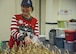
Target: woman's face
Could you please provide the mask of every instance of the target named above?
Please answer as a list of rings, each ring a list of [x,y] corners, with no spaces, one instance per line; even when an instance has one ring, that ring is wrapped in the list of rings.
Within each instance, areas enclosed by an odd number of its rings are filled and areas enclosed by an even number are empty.
[[[32,8],[33,7],[25,6],[21,6],[22,14],[26,16],[29,16],[31,14]]]

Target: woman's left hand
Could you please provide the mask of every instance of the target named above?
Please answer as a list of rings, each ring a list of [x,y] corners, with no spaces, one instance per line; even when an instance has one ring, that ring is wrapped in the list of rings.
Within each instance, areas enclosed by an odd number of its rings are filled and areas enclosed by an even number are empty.
[[[24,40],[26,44],[27,45],[32,44],[32,41],[27,35],[24,39]]]

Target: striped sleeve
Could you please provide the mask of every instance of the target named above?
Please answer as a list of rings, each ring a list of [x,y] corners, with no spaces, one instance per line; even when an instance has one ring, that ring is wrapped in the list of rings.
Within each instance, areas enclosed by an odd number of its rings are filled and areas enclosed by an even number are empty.
[[[21,35],[20,34],[18,31],[19,27],[17,21],[16,16],[14,16],[12,17],[11,26],[11,36],[15,37],[13,38],[17,38]]]
[[[35,29],[34,32],[37,37],[39,34],[39,27],[38,20],[35,25]]]

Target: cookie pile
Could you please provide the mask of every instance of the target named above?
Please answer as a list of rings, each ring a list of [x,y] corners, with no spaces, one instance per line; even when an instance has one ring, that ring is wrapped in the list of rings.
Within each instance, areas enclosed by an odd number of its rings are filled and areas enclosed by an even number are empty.
[[[10,48],[9,50],[9,46],[8,45],[4,52],[4,54],[54,54],[54,51],[53,53],[47,48],[42,45],[38,45],[38,43],[34,43],[29,45],[23,45],[21,41],[18,47],[16,44],[16,42],[11,50]]]

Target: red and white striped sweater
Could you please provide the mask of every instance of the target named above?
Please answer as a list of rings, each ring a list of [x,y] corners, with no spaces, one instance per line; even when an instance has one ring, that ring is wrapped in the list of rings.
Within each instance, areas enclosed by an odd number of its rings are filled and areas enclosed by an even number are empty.
[[[16,37],[15,36],[19,37],[20,35],[19,31],[19,27],[21,24],[25,24],[25,26],[29,26],[33,29],[34,33],[35,36],[36,34],[36,37],[39,33],[39,29],[38,31],[39,27],[38,29],[38,23],[37,18],[36,20],[33,16],[32,18],[28,20],[23,18],[22,15],[15,15],[12,17],[11,30],[11,36],[12,36]]]
[[[30,26],[33,30],[35,36],[38,36],[39,34],[38,21],[36,18],[32,17],[28,20],[29,19],[25,19],[24,16],[23,18],[21,14],[17,15],[15,15],[12,17],[11,26],[11,37],[9,43],[10,47],[12,47],[14,42],[13,38],[14,39],[15,38],[19,38],[20,37],[19,28],[20,25],[23,24],[26,26]]]

